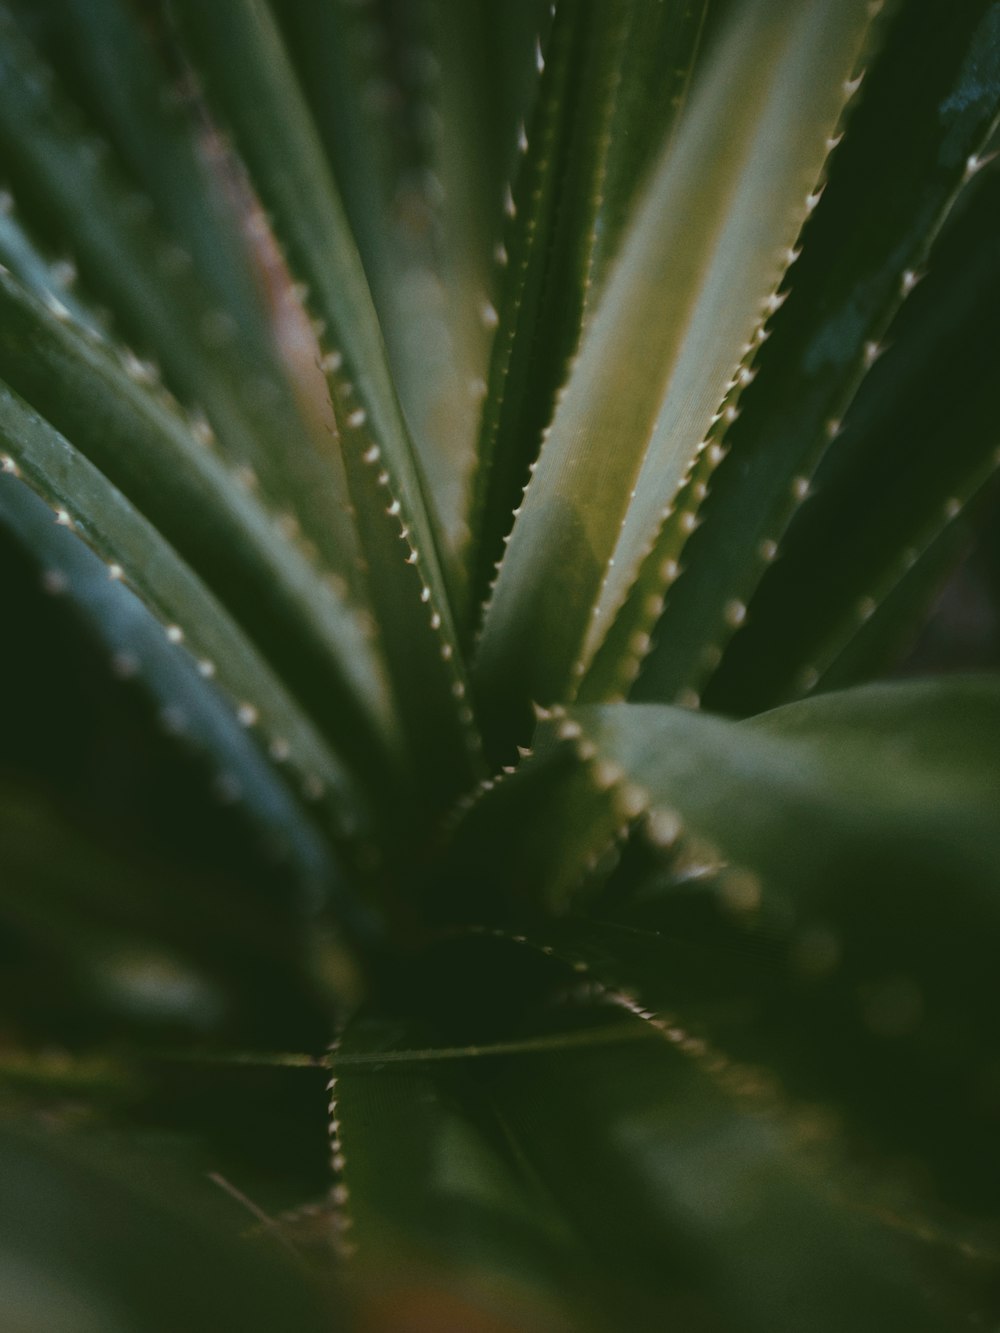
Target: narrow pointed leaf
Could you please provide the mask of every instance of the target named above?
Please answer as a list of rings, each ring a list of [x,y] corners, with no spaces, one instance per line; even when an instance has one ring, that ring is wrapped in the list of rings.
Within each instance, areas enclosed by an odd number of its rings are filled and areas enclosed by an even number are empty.
[[[690,78],[703,10],[698,3],[614,3],[563,7],[557,11],[546,45],[538,99],[521,144],[523,155],[509,202],[507,227],[499,255],[503,259],[497,327],[479,445],[472,518],[476,597],[483,601],[525,485],[581,335],[585,312],[592,309],[652,161],[667,142]],[[647,80],[636,71],[639,66],[650,72]]]
[[[390,5],[378,10],[313,2],[276,10],[357,242],[379,318],[394,383],[454,562],[466,540],[465,495],[488,336],[478,317],[478,306],[487,299],[492,222],[499,205],[486,184],[488,165],[481,151],[486,111],[481,94],[478,6]]]
[[[504,234],[498,250],[499,306],[483,312],[496,325],[479,437],[471,503],[473,595],[478,610],[493,579],[522,492],[579,336],[603,165],[607,149],[607,126],[614,100],[616,69],[628,16],[628,6],[583,4],[557,7],[539,53],[539,88],[531,118],[519,131],[520,160],[506,201]]]
[[[161,15],[148,8],[144,14],[129,0],[48,0],[36,41],[69,96],[107,139],[135,186],[146,193],[168,231],[189,253],[195,269],[236,321],[244,347],[267,333],[263,289],[253,271],[241,218],[221,178],[219,148],[213,161],[210,130],[197,119],[200,110],[193,90],[184,87],[175,52],[171,51]],[[23,15],[26,0],[18,0],[16,7]]]
[[[791,523],[780,557],[768,571],[747,609],[747,618],[704,691],[706,708],[742,715],[762,710],[818,687],[826,689],[852,684],[888,664],[936,591],[948,567],[969,540],[962,530],[962,513],[989,484],[1000,464],[990,368],[996,361],[997,342],[976,316],[1000,299],[1000,255],[995,242],[1000,208],[1000,179],[985,181],[963,216],[932,254],[928,273],[889,330],[890,348],[872,369],[837,440],[817,470],[813,497]],[[881,605],[904,583],[912,606],[902,617],[898,605],[879,616]]]
[[[742,400],[741,415],[726,436],[731,451],[715,476],[697,528],[683,554],[684,573],[671,590],[646,663],[632,694],[636,699],[674,700],[682,690],[699,694],[733,632],[743,623],[751,593],[779,551],[789,521],[809,495],[816,466],[836,434],[865,374],[878,354],[890,319],[914,285],[933,238],[966,179],[1000,109],[1000,68],[997,64],[997,9],[983,2],[964,9],[960,18],[917,6],[903,6],[842,145],[833,156],[828,187],[802,239],[802,253],[789,275],[789,295],[759,356],[758,374]]]
[[[237,484],[220,460],[193,439],[182,418],[116,365],[106,349],[86,339],[29,298],[8,278],[0,278],[3,325],[0,334],[0,372],[17,392],[69,439],[177,550],[257,642],[259,647],[325,726],[348,747],[353,762],[363,768],[383,742],[386,708],[376,658],[354,616],[342,603],[336,590],[318,579],[308,563],[254,498]],[[341,703],[333,704],[340,678]]]
[[[100,640],[113,673],[126,680],[135,677],[152,698],[164,725],[182,730],[186,743],[206,755],[217,793],[238,799],[252,820],[296,868],[308,900],[321,899],[336,876],[319,835],[276,770],[273,757],[295,752],[300,782],[324,773],[340,782],[344,776],[308,723],[275,683],[238,630],[228,626],[236,666],[218,671],[217,660],[224,652],[227,616],[187,572],[174,580],[162,574],[154,596],[159,615],[146,607],[121,580],[109,576],[109,556],[120,557],[129,548],[128,529],[142,526],[121,497],[105,486],[106,512],[117,516],[113,538],[104,546],[88,523],[87,534],[95,549],[86,546],[79,533],[54,523],[55,492],[46,481],[38,485],[46,500],[11,473],[0,475],[0,520],[39,565],[44,588],[71,601]],[[262,732],[242,726],[234,704],[251,702],[285,743],[266,759],[255,740]],[[208,639],[200,663],[193,658],[194,644],[189,637],[186,648],[171,642],[164,629],[185,620],[203,604],[196,634]],[[146,533],[145,553],[159,570],[181,563]],[[206,685],[207,662],[213,662],[228,699]],[[167,603],[171,593],[193,588],[188,605]],[[4,439],[11,440],[12,413],[5,413]],[[97,492],[101,484],[90,472],[90,489]]]
[[[278,510],[291,508],[333,572],[346,584],[355,580],[354,551],[344,513],[346,491],[336,455],[320,458],[307,414],[297,408],[277,357],[274,334],[264,318],[264,293],[256,321],[246,331],[234,313],[223,306],[179,240],[154,217],[151,199],[124,176],[108,146],[62,96],[60,85],[20,32],[7,27],[0,69],[0,145],[22,209],[35,229],[47,231],[57,245],[67,246],[90,291],[111,307],[125,336],[134,341],[148,364],[135,357],[137,371],[154,381],[160,374],[188,408],[206,413],[224,454],[246,469],[248,482],[260,485]]]
[[[329,791],[337,821],[364,818],[353,780],[250,642],[215,598],[166,541],[92,464],[10,391],[0,386],[0,433],[7,487],[20,478],[50,505],[50,524],[71,528],[102,558],[108,583],[127,583],[156,616],[165,642],[185,642],[204,676],[218,679],[234,714],[239,711],[260,730],[265,748],[270,747],[290,764],[304,790]],[[135,653],[138,645],[129,644],[125,650]]]
[[[264,0],[256,0],[238,9],[185,5],[176,7],[184,32],[190,36],[198,68],[225,111],[264,204],[273,214],[276,236],[285,247],[293,274],[308,285],[315,314],[327,322],[327,337],[343,355],[347,373],[369,415],[395,489],[433,569],[436,584],[443,588],[437,529],[427,505],[418,468],[389,375],[381,334],[364,273],[337,190],[326,165],[321,145],[275,22]]]
[[[405,820],[421,820],[447,806],[473,780],[481,761],[481,744],[471,706],[464,669],[445,624],[446,610],[435,600],[432,579],[433,562],[408,525],[378,445],[373,440],[364,412],[355,407],[351,384],[332,371],[331,382],[335,411],[341,424],[345,463],[354,501],[358,530],[366,551],[366,576],[379,630],[412,780],[406,802],[411,808],[397,812]],[[433,753],[434,764],[425,761]]]
[[[765,3],[749,7],[693,96],[684,125],[656,171],[588,332],[531,481],[488,609],[479,651],[480,686],[496,700],[496,715],[517,724],[530,700],[549,703],[572,688],[574,665],[583,670],[638,572],[638,565],[726,393],[781,273],[847,97],[846,88],[871,18],[866,5],[806,5],[790,24]],[[735,89],[742,113],[736,121],[730,111]],[[544,648],[527,657],[526,646],[544,643]]]
[[[311,289],[306,302],[326,325],[324,365],[343,449],[349,489],[358,516],[360,545],[371,570],[368,586],[372,607],[384,635],[394,639],[389,670],[398,689],[407,690],[405,679],[413,662],[419,659],[421,677],[430,680],[438,699],[458,682],[456,693],[467,697],[462,659],[452,613],[449,576],[442,564],[441,530],[427,503],[420,468],[392,386],[374,306],[340,200],[323,156],[323,149],[272,15],[262,0],[240,10],[179,6],[184,29],[192,38],[198,64],[231,123],[260,195],[274,215],[275,234],[287,248],[291,269]],[[397,633],[400,607],[426,589],[423,611],[434,632],[405,637]],[[475,742],[468,702],[452,710],[448,731]],[[400,527],[421,565],[419,587],[401,555]],[[470,776],[475,764],[465,753],[455,776],[445,764],[445,783],[457,787]],[[387,524],[383,511],[391,506],[393,522]],[[385,476],[373,494],[373,482]]]

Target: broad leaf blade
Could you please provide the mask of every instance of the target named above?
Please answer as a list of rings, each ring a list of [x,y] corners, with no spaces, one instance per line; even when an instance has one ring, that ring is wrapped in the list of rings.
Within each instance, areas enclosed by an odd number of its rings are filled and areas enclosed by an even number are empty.
[[[572,715],[605,761],[616,763],[634,786],[647,792],[652,838],[670,844],[659,871],[609,884],[605,899],[591,910],[629,928],[685,932],[697,901],[749,929],[744,939],[775,943],[795,1000],[772,973],[751,977],[745,995],[760,1019],[742,1027],[743,1053],[777,1051],[790,1078],[850,1104],[882,1134],[901,1136],[937,1167],[946,1164],[940,1183],[963,1199],[982,1196],[983,1162],[995,1160],[991,1104],[981,1085],[982,1071],[996,1062],[997,859],[1000,848],[1000,690],[993,679],[874,686],[800,701],[743,723],[668,707],[636,704],[576,709]],[[647,965],[641,993],[653,1005],[691,1000],[671,959],[668,939],[661,973]],[[726,934],[709,916],[705,944]],[[925,1102],[919,1115],[906,1108],[915,1099]],[[636,955],[625,934],[622,957]]]
[[[898,858],[900,866],[914,866],[931,853],[942,868],[954,857],[957,868],[987,882],[1000,834],[996,803],[1000,689],[990,678],[961,680],[878,685],[802,701],[742,723],[661,705],[582,706],[568,712],[601,757],[619,766],[626,778],[647,792],[649,809],[674,811],[685,835],[716,850],[720,863],[731,863],[759,876],[760,908],[786,924],[809,912],[811,895],[823,895],[839,874],[847,879],[867,856]]]
[[[622,1284],[621,1305],[630,1328],[663,1328],[664,1315],[680,1327],[734,1331],[870,1329],[874,1333],[896,1323],[912,1329],[944,1329],[949,1323],[918,1288],[916,1259],[856,1212],[839,1193],[836,1157],[800,1147],[796,1119],[754,1097],[735,1094],[708,1061],[664,1033],[659,1050],[631,1041],[553,1053],[547,1060],[504,1062],[491,1087],[527,1157]],[[601,1011],[596,1007],[577,1021],[600,1023]],[[603,1021],[621,1023],[612,1009]]]

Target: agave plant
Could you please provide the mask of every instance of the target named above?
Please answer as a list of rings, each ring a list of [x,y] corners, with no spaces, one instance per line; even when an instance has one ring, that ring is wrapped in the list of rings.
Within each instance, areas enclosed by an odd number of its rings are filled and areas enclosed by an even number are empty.
[[[1000,6],[824,0],[295,0],[5,0],[1,21],[0,504],[15,624],[52,656],[8,725],[2,809],[4,1323],[19,1328],[461,1329],[926,1330],[982,1326],[995,1276],[1000,1062],[997,1023],[1000,686],[991,677],[888,678],[988,506],[997,460],[998,173],[988,164],[1000,103]]]

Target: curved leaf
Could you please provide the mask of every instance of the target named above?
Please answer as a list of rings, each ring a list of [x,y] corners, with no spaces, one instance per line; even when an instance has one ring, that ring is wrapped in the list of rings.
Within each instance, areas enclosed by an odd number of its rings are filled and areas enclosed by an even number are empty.
[[[377,657],[355,615],[342,601],[338,590],[318,578],[306,559],[256,500],[236,483],[226,467],[192,437],[183,418],[111,359],[110,353],[29,298],[9,277],[0,276],[0,375],[61,431],[154,526],[243,625],[289,686],[342,744],[355,767],[370,765],[373,751],[387,750],[387,703]],[[25,437],[18,460],[25,468],[35,445]],[[71,449],[63,440],[53,455],[69,461]]]
[[[224,454],[241,466],[249,483],[259,485],[278,508],[291,508],[319,552],[344,585],[356,582],[355,553],[344,517],[346,490],[337,455],[320,456],[326,437],[310,428],[309,413],[297,407],[278,361],[275,330],[268,324],[263,290],[253,321],[222,306],[209,279],[197,271],[183,244],[155,216],[151,199],[124,176],[109,148],[63,96],[63,87],[7,18],[0,68],[0,139],[5,165],[33,228],[67,247],[89,290],[109,305],[125,334],[152,363],[131,358],[152,383],[160,374],[188,407],[206,413]]]

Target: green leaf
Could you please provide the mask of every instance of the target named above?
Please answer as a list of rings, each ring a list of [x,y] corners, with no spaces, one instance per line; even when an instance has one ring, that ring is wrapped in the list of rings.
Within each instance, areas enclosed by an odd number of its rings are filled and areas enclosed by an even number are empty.
[[[529,1159],[621,1287],[619,1309],[630,1328],[663,1328],[665,1319],[681,1327],[731,1331],[823,1329],[945,1328],[949,1325],[920,1290],[917,1260],[856,1211],[838,1189],[842,1174],[834,1155],[809,1150],[793,1117],[751,1095],[742,1096],[718,1076],[715,1065],[665,1031],[660,1050],[632,1041],[554,1052],[546,1059],[505,1060],[488,1085]],[[595,1008],[578,1016],[576,1023],[622,1022],[618,1015]]]
[[[683,126],[658,166],[591,324],[553,421],[509,542],[485,620],[478,661],[479,685],[493,707],[494,721],[521,726],[530,700],[547,704],[573,690],[632,583],[690,462],[711,424],[780,278],[849,91],[847,84],[870,20],[866,5],[805,5],[794,22],[779,21],[774,5],[749,5],[695,92]]]
[[[722,429],[712,432],[691,461],[668,515],[627,596],[580,682],[575,698],[581,703],[622,701],[635,683],[651,645],[653,628],[663,613],[667,592],[680,573],[680,561],[688,538],[697,525],[699,512],[709,488],[714,471],[725,456],[726,448],[719,438],[723,433]]]
[[[463,664],[452,636],[447,604],[436,601],[432,579],[433,561],[416,541],[384,464],[380,446],[374,441],[363,410],[355,408],[350,383],[341,380],[334,389],[334,404],[340,418],[347,474],[354,497],[354,511],[366,556],[366,576],[395,700],[411,781],[404,806],[394,813],[404,823],[420,823],[447,807],[477,776],[481,763],[481,746]]]
[[[648,839],[659,846],[659,870],[613,881],[591,912],[628,929],[608,944],[611,977],[624,984],[640,979],[614,964],[615,953],[642,966],[640,992],[646,1005],[679,1006],[682,1024],[694,994],[714,1041],[735,1027],[736,1053],[773,1062],[807,1095],[838,1099],[889,1141],[909,1144],[940,1172],[941,1187],[981,1207],[985,1164],[996,1156],[988,1082],[996,1060],[996,973],[1000,685],[992,678],[872,686],[811,698],[740,723],[655,704],[582,707],[569,713],[596,752],[648,803]],[[691,970],[678,967],[672,936],[689,929],[693,908],[704,947],[743,931],[732,953],[710,954],[691,992]],[[664,942],[629,936],[628,930],[666,933]]]
[[[209,90],[223,106],[265,206],[272,211],[276,236],[286,248],[293,273],[307,283],[318,315],[328,323],[327,334],[343,358],[347,373],[368,413],[399,497],[411,517],[416,539],[428,550],[428,561],[437,560],[435,524],[427,509],[419,472],[392,387],[375,310],[339,195],[327,169],[320,143],[274,21],[263,0],[238,8],[177,5],[177,12]]]
[[[48,0],[43,7],[19,0],[13,5],[23,26],[30,26],[29,8],[36,16],[35,42],[67,95],[107,141],[133,185],[146,194],[167,231],[187,251],[198,274],[237,323],[239,338],[245,347],[266,335],[256,350],[266,358],[268,335],[260,275],[253,272],[244,225],[235,203],[236,190],[222,182],[221,145],[216,144],[214,161],[195,91],[183,85],[183,73],[168,42],[162,15],[148,7],[143,14],[131,0]]]
[[[589,876],[599,877],[603,861],[612,854],[617,840],[627,832],[630,816],[626,796],[602,783],[602,775],[594,765],[579,762],[575,729],[569,728],[570,735],[541,735],[535,749],[514,768],[505,769],[458,803],[443,842],[443,854],[435,860],[426,894],[441,921],[528,920],[541,911],[559,912],[576,899]]]
[[[80,334],[25,295],[9,278],[0,278],[0,374],[74,444],[53,440],[43,431],[21,442],[15,462],[26,470],[33,451],[47,441],[68,467],[76,449],[114,485],[191,567],[240,624],[318,722],[343,748],[351,763],[364,772],[374,753],[391,754],[384,689],[373,649],[353,613],[342,603],[337,589],[322,581],[272,518],[210,451],[197,443],[180,415],[114,362],[108,350]],[[64,494],[69,520],[75,515],[72,491]]]
[[[492,580],[520,496],[579,335],[603,168],[607,152],[607,125],[614,102],[616,70],[628,17],[627,6],[583,4],[557,7],[538,53],[539,89],[530,120],[519,129],[520,161],[506,200],[504,233],[498,248],[499,310],[484,306],[484,318],[496,325],[476,457],[471,504],[473,601],[478,610]]]
[[[703,0],[670,0],[666,3],[651,5],[639,2],[626,5],[626,19],[602,164],[601,181],[587,289],[588,306],[592,305],[614,261],[634,204],[656,161],[656,157],[681,118],[691,82],[707,7]]]
[[[802,253],[788,276],[789,293],[759,354],[756,378],[741,401],[740,415],[725,438],[731,450],[715,475],[697,527],[682,555],[683,573],[670,590],[651,650],[631,696],[637,699],[670,701],[700,693],[734,631],[743,624],[751,595],[781,546],[788,524],[813,488],[814,471],[831,441],[837,450],[842,419],[870,365],[882,350],[888,323],[914,284],[934,236],[977,161],[976,156],[1000,109],[1000,70],[996,62],[998,12],[994,4],[977,3],[954,16],[903,5],[841,148],[833,156],[827,191],[803,235]]]
[[[319,1297],[268,1250],[251,1255],[223,1232],[217,1208],[210,1212],[195,1190],[179,1188],[164,1171],[151,1172],[148,1161],[122,1144],[68,1148],[55,1145],[34,1131],[5,1128],[0,1145],[0,1164],[5,1184],[0,1220],[0,1319],[9,1328],[67,1333],[122,1333],[139,1328],[160,1333],[183,1326],[197,1333],[220,1330],[271,1330],[286,1320],[305,1333],[329,1327],[330,1310],[323,1311]]]
[[[574,1239],[530,1169],[526,1169],[499,1118],[459,1060],[422,1062],[434,1049],[434,1033],[418,1020],[369,1017],[353,1021],[332,1054],[331,1117],[340,1232],[362,1290],[378,1292],[387,1319],[398,1319],[419,1290],[438,1327],[485,1327],[487,1312],[507,1326],[540,1330],[588,1327],[589,1321],[567,1323],[551,1288],[561,1280],[565,1287]],[[405,1051],[415,1049],[415,1059],[405,1060]]]
[[[105,331],[105,323],[97,312],[74,289],[75,272],[72,265],[65,262],[53,263],[42,253],[16,217],[12,195],[0,196],[0,264],[12,271],[24,285],[51,306],[57,303],[66,308],[73,320],[79,325],[102,335]]]
[[[207,757],[214,790],[222,799],[239,801],[272,849],[280,848],[296,870],[306,902],[322,901],[336,876],[319,832],[297,806],[302,797],[288,789],[288,774],[282,776],[275,760],[285,755],[284,745],[268,757],[257,744],[262,729],[242,726],[234,700],[247,702],[246,690],[252,687],[259,712],[268,720],[291,713],[280,734],[305,732],[304,748],[294,747],[301,768],[293,767],[301,784],[332,763],[310,727],[264,668],[254,677],[254,650],[233,626],[230,630],[238,676],[221,673],[232,690],[228,697],[206,685],[206,667],[199,666],[190,637],[186,649],[167,638],[164,626],[177,623],[177,616],[149,611],[122,579],[109,577],[108,562],[86,546],[79,533],[54,522],[51,490],[45,500],[11,474],[0,476],[0,521],[32,555],[40,568],[42,588],[57,596],[67,595],[107,652],[111,673],[121,680],[135,680],[152,698],[165,731],[183,734],[185,745]],[[195,639],[203,632],[218,650],[219,623],[228,619],[188,572],[179,574],[176,587],[195,590],[187,606],[206,606]],[[180,564],[161,543],[157,554],[140,546],[155,567]],[[140,522],[131,514],[117,527],[119,540]],[[128,513],[125,502],[111,492],[106,501],[119,515]],[[155,597],[166,595],[176,585],[163,576]]]
[[[428,1029],[387,1019],[359,1026],[334,1056],[335,1153],[342,1172],[346,1211],[360,1210],[346,1234],[357,1247],[357,1262],[382,1239],[398,1255],[393,1219],[402,1218],[403,1250],[415,1244],[446,1271],[482,1245],[486,1221],[506,1204],[511,1221],[529,1204],[536,1264],[564,1258],[552,1275],[585,1304],[596,1327],[658,1329],[667,1324],[715,1331],[902,1326],[944,1328],[914,1280],[914,1264],[900,1246],[862,1215],[851,1199],[852,1178],[833,1145],[811,1145],[798,1118],[721,1072],[705,1051],[651,1018],[636,1003],[558,958],[549,947],[490,935],[457,939],[435,951],[418,983]],[[512,1154],[500,1188],[488,1184],[482,1147],[493,1140]],[[515,1208],[510,1193],[516,1180],[534,1185]],[[502,1252],[486,1250],[486,1264],[502,1271]],[[427,1033],[454,1048],[425,1047]],[[475,1029],[489,1035],[462,1049]],[[459,1153],[464,1165],[453,1178],[450,1171]]]
[[[994,799],[1000,722],[1000,687],[991,677],[875,685],[798,702],[742,723],[662,705],[581,706],[567,712],[595,753],[647,796],[647,808],[678,819],[681,836],[713,850],[717,861],[759,877],[753,902],[748,885],[743,886],[747,904],[786,926],[808,915],[839,881],[851,879],[865,863],[912,873],[931,856],[941,874],[950,866],[985,894],[1000,841],[1000,820]]]
[[[472,567],[477,612],[493,579],[514,514],[581,335],[585,311],[592,309],[655,155],[666,143],[681,106],[692,69],[704,9],[700,3],[651,4],[622,2],[558,7],[544,47],[539,93],[530,123],[520,138],[522,158],[507,205],[507,227],[497,255],[502,265],[497,327],[479,442],[471,524],[474,536]]]
[[[109,582],[129,585],[155,615],[165,643],[185,643],[205,681],[215,679],[227,697],[233,715],[258,732],[265,751],[289,766],[303,794],[327,801],[327,815],[336,830],[356,829],[369,819],[351,776],[234,620],[176,552],[109,481],[47,423],[6,388],[0,384],[0,434],[4,472],[23,481],[50,506],[50,523],[72,530],[100,556]],[[84,594],[99,617],[108,615],[85,588]],[[63,570],[52,571],[63,579],[73,591]],[[130,642],[126,650],[134,654],[140,645]]]
[[[54,236],[56,245],[67,246],[90,292],[109,304],[125,333],[152,362],[132,361],[152,381],[161,374],[187,407],[206,414],[223,453],[239,465],[248,485],[259,485],[278,511],[291,509],[333,573],[346,584],[356,582],[356,555],[344,517],[346,489],[339,460],[309,423],[309,413],[296,405],[277,359],[274,334],[264,318],[263,291],[257,319],[248,323],[223,306],[178,239],[152,217],[153,203],[119,169],[109,148],[62,97],[59,85],[19,31],[7,26],[0,63],[0,144],[23,210],[35,230]]]
[[[429,682],[437,705],[450,694],[465,698],[464,668],[451,612],[448,572],[442,567],[441,529],[427,504],[421,472],[393,390],[374,307],[343,207],[323,157],[323,149],[272,15],[263,2],[241,8],[177,6],[200,68],[225,111],[265,206],[273,210],[275,233],[286,247],[292,271],[306,280],[316,313],[327,325],[324,363],[363,552],[370,570],[369,598],[388,647],[389,667],[404,716],[419,723],[419,708],[410,678]],[[475,731],[467,699],[460,707],[434,708],[449,750],[441,766],[442,783],[454,794],[475,770]],[[399,620],[403,606],[411,620],[423,614],[420,633],[401,634]]]
[[[487,334],[476,309],[487,299],[493,216],[498,211],[499,190],[488,181],[488,156],[482,150],[487,109],[480,94],[480,16],[476,5],[392,4],[380,9],[333,6],[314,2],[276,9],[363,260],[386,344],[389,365],[454,565],[467,541],[465,491],[479,406],[477,386],[484,373]]]
[[[768,570],[748,607],[746,625],[737,633],[704,692],[704,706],[714,711],[743,714],[759,711],[818,687],[825,690],[852,684],[891,664],[893,653],[918,624],[947,569],[970,539],[963,512],[987,491],[1000,461],[989,370],[998,348],[976,315],[1000,299],[1000,259],[995,244],[1000,178],[984,180],[962,216],[932,253],[928,272],[889,330],[889,350],[874,366],[845,421],[844,434],[829,451],[817,471],[814,496],[791,523],[778,560]]]

